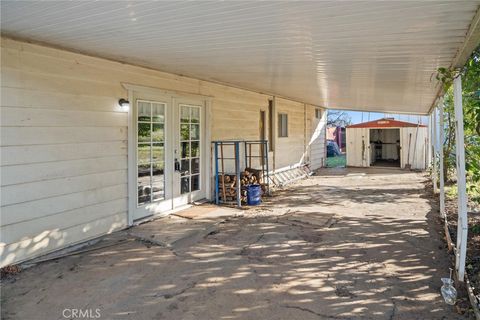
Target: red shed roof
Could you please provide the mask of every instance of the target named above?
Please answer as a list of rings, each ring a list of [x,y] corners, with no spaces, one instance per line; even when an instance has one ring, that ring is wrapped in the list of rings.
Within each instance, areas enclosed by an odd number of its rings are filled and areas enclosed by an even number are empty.
[[[426,125],[407,122],[396,120],[392,118],[383,118],[376,120],[347,126],[347,128],[388,128],[409,127],[415,127],[419,126],[422,127],[426,127]]]

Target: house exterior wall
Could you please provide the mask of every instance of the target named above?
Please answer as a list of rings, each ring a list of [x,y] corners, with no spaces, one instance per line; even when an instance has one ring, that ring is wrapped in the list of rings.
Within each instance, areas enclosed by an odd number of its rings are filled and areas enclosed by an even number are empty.
[[[326,156],[326,133],[327,113],[323,109],[321,113],[321,118],[317,119],[315,115],[316,106],[308,106],[307,113],[308,114],[307,119],[312,119],[310,128],[308,128],[307,139],[310,135],[310,139],[307,142],[307,147],[309,150],[311,169],[315,170],[324,166],[325,166]]]
[[[278,126],[278,114],[283,113],[288,115],[288,137],[278,137],[278,129],[276,133],[275,154],[275,158],[274,163],[275,169],[283,169],[289,167],[293,167],[303,163],[305,155],[305,105],[302,103],[291,101],[284,99],[276,98],[275,101],[276,116],[274,120]]]
[[[117,103],[118,99],[128,97],[128,93],[121,83],[127,83],[211,97],[210,116],[210,140],[241,139],[259,139],[260,110],[265,111],[268,117],[268,99],[275,100],[275,117],[272,123],[277,124],[277,112],[289,113],[289,137],[278,139],[275,131],[275,150],[269,153],[271,170],[307,162],[305,156],[308,149],[321,150],[325,132],[318,133],[315,147],[306,145],[312,140],[313,131],[306,128],[306,123],[314,121],[313,106],[250,91],[51,48],[3,38],[1,46],[1,207],[2,215],[0,233],[1,266],[18,262],[127,227],[128,221],[127,176],[128,160],[128,111],[120,108]]]

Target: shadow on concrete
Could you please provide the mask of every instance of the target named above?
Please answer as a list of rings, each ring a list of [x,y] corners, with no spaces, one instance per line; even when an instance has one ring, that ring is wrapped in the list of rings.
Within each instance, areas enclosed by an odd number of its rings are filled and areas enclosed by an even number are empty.
[[[451,307],[445,305],[439,294],[441,284],[440,279],[448,270],[448,261],[438,226],[433,222],[438,213],[433,209],[416,176],[414,180],[396,188],[383,187],[375,182],[352,193],[351,187],[339,185],[325,186],[319,181],[310,181],[311,185],[298,184],[282,191],[267,204],[275,209],[296,208],[290,212],[282,215],[233,217],[218,224],[218,228],[195,243],[171,249],[132,239],[116,246],[41,264],[20,274],[12,281],[4,285],[4,296],[2,300],[2,316],[6,319],[61,319],[64,308],[99,309],[104,319],[461,319]],[[321,223],[309,223],[289,219],[292,213],[297,215],[303,212],[319,214]],[[382,205],[376,213],[362,211],[373,204]],[[120,237],[128,237],[128,233],[118,233],[104,241],[113,241]],[[413,216],[411,211],[415,206],[414,199],[423,201]],[[342,214],[343,210],[351,210],[354,214]],[[385,184],[394,183],[390,180],[383,180]],[[345,209],[345,201],[351,204]],[[393,216],[391,210],[399,211]]]

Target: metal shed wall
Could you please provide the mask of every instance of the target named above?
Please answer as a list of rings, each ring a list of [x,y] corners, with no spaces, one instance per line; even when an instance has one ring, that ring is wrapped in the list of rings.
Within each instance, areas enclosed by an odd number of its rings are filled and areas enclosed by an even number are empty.
[[[378,128],[381,129],[400,129],[400,142],[401,148],[400,167],[405,168],[406,164],[410,163],[412,169],[424,170],[426,166],[428,134],[428,127],[420,126],[422,127],[384,128]],[[370,141],[370,129],[376,129],[374,128],[358,128],[347,127],[346,131],[347,147],[347,166],[360,167],[369,167],[371,162]]]
[[[347,166],[362,167],[369,167],[370,159],[370,153],[368,149],[369,145],[369,128],[347,128],[346,131],[347,160]]]

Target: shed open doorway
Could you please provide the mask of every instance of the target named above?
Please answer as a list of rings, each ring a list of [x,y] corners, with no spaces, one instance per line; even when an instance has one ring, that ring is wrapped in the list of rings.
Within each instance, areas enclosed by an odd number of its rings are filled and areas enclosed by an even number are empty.
[[[370,129],[369,138],[370,136],[370,166],[397,167],[401,166],[400,156],[401,154],[400,139],[400,129],[398,128],[387,129],[383,128]]]

